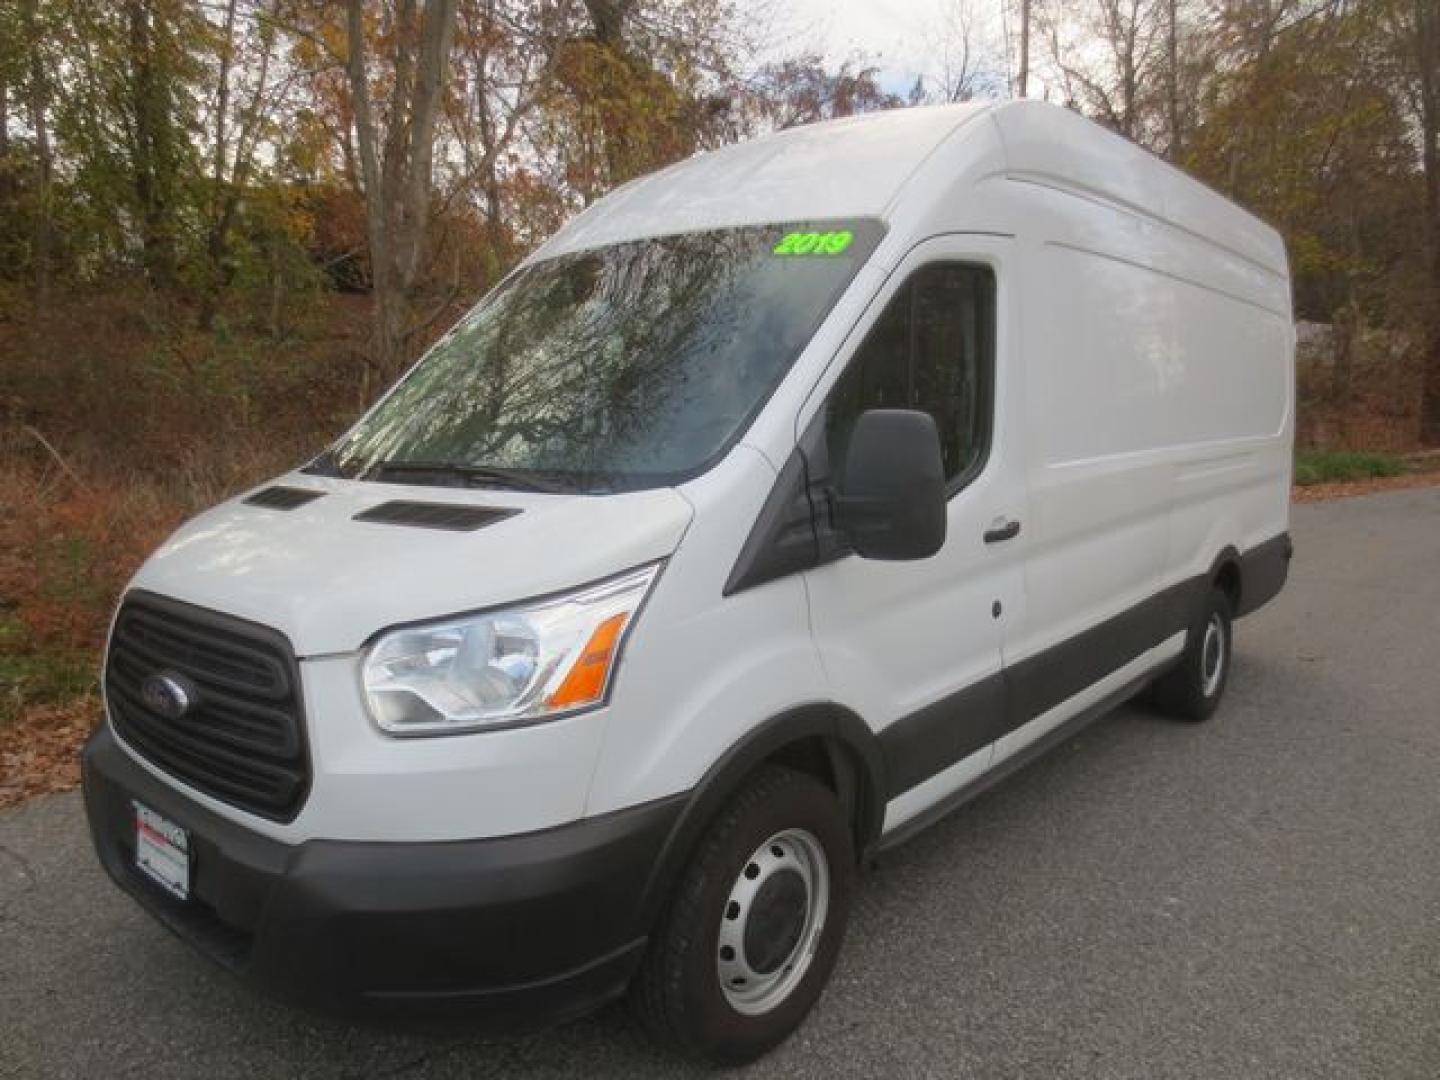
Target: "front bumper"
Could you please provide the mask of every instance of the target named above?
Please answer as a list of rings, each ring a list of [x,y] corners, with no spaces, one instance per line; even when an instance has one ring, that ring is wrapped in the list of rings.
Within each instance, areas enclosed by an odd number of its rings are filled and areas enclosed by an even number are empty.
[[[84,795],[91,831],[101,862],[114,881],[173,931],[218,962],[278,997],[329,1012],[430,1017],[450,1011],[489,1013],[503,1021],[556,1020],[581,1013],[620,993],[640,960],[647,930],[643,893],[685,801],[679,796],[541,832],[472,841],[397,843],[311,840],[291,846],[257,834],[196,804],[134,761],[103,724],[83,751]],[[190,831],[190,898],[181,902],[134,869],[134,801],[138,800]]]

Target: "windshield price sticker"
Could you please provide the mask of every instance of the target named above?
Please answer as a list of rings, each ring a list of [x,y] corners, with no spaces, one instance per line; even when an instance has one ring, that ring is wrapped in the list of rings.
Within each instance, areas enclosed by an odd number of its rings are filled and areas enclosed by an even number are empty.
[[[829,232],[789,232],[773,247],[773,255],[839,255],[850,247],[854,238],[853,234],[849,229]]]

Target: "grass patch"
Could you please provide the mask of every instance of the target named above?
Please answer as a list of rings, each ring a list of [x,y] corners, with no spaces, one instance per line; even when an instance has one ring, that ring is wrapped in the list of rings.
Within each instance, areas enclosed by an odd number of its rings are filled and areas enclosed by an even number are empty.
[[[14,619],[0,617],[0,727],[15,722],[30,706],[57,704],[95,692],[97,680],[94,666],[89,657],[78,657],[61,650],[50,652],[25,652],[20,647],[19,640],[24,631]]]
[[[1294,469],[1294,483],[1301,486],[1399,476],[1408,471],[1403,460],[1396,456],[1382,453],[1353,451],[1301,451],[1296,454]]]

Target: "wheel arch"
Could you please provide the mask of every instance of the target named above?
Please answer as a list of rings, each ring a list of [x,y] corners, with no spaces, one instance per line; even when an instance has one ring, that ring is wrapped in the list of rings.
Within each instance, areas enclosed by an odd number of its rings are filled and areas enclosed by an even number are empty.
[[[1231,604],[1232,613],[1240,612],[1244,586],[1241,555],[1233,545],[1226,545],[1216,556],[1211,565],[1205,579],[1208,584],[1219,588],[1225,593]]]
[[[864,853],[879,836],[885,805],[884,764],[874,735],[856,713],[833,702],[819,702],[788,709],[758,726],[719,757],[692,790],[678,819],[671,829],[642,894],[641,911],[642,927],[651,928],[702,834],[724,804],[754,770],[766,762],[775,762],[815,775],[835,791],[851,820],[857,853]]]

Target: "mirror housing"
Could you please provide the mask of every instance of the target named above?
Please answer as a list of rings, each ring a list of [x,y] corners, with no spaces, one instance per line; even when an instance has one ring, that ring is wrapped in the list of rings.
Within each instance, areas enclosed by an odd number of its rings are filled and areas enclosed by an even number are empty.
[[[933,417],[915,410],[876,409],[863,412],[856,420],[848,446],[842,482],[835,501],[835,522],[862,558],[890,561],[920,560],[936,554],[945,542],[947,494],[940,440]]]

